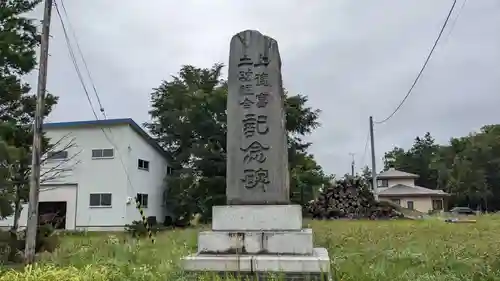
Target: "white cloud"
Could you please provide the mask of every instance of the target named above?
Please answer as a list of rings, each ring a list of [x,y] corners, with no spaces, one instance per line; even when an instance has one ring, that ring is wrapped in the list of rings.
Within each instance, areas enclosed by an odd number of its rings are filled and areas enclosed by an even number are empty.
[[[165,79],[176,73],[184,63],[207,67],[216,62],[227,62],[229,42],[232,35],[244,29],[256,29],[278,40],[282,57],[285,87],[292,93],[301,93],[309,96],[311,106],[322,109],[321,121],[324,125],[309,138],[314,144],[312,151],[328,172],[343,174],[349,171],[350,159],[349,152],[355,152],[359,163],[364,150],[369,115],[374,115],[376,120],[384,118],[397,104],[407,91],[430,49],[452,1],[420,0],[388,0],[366,1],[329,0],[308,2],[294,0],[258,1],[174,1],[158,0],[142,1],[65,0],[66,6],[105,108],[110,117],[131,117],[141,124],[148,119],[149,93]],[[463,135],[486,123],[499,123],[495,108],[500,101],[500,6],[497,0],[468,1],[451,33],[447,30],[418,86],[400,112],[386,124],[376,127],[377,158],[396,143],[408,147],[415,136],[429,131],[440,141],[447,141],[449,137]],[[50,120],[77,120],[93,118],[70,60],[58,18],[54,12],[48,90],[60,97],[60,102]],[[365,163],[369,164],[369,157],[365,156]]]

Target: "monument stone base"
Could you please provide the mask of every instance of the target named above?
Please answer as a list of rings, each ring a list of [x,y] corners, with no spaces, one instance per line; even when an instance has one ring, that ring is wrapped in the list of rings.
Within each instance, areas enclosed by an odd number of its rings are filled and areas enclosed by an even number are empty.
[[[197,253],[183,258],[182,263],[184,270],[193,274],[215,274],[223,277],[225,276],[240,277],[244,280],[266,280],[274,276],[281,280],[330,280],[330,260],[327,250],[323,248],[313,248],[313,237],[311,229],[302,229],[302,210],[300,205],[234,205],[232,206],[214,206],[212,231],[199,232]]]

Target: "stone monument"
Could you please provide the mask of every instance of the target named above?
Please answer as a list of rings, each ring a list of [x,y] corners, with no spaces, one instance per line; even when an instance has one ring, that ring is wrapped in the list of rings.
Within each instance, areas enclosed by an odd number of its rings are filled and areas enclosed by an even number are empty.
[[[254,30],[246,30],[233,36],[230,46],[227,112],[227,206],[213,206],[212,231],[200,232],[198,239],[198,253],[182,259],[185,271],[222,274],[264,280],[271,275],[281,275],[287,280],[329,280],[330,261],[327,250],[323,248],[313,248],[312,229],[302,229],[302,210],[300,205],[290,205],[287,136],[285,125],[284,98],[281,73],[281,61],[277,41]]]

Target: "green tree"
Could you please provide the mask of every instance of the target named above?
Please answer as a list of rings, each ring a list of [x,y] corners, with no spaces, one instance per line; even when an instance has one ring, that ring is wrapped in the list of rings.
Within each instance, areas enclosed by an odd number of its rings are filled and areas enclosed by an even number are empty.
[[[226,170],[226,138],[227,130],[226,123],[227,82],[221,79],[222,64],[216,64],[210,68],[199,68],[187,65],[182,67],[178,75],[173,77],[170,81],[164,81],[151,93],[152,108],[150,112],[153,122],[144,124],[171,156],[170,163],[174,172],[167,176],[167,187],[166,196],[175,216],[189,218],[190,214],[198,212],[203,213],[205,218],[211,217],[211,206],[218,204],[225,204]],[[301,139],[319,126],[318,120],[319,110],[315,110],[307,106],[307,97],[299,95],[286,96],[286,127],[289,134],[289,158],[293,191],[308,189],[308,193],[323,181],[325,176],[320,167],[306,151],[310,144]],[[312,196],[303,192],[303,198]],[[292,198],[296,198],[292,192]]]
[[[391,168],[395,168],[395,169],[407,171],[407,170],[411,169],[411,159],[409,155],[404,149],[399,147],[395,147],[390,151],[385,153],[384,156],[384,170],[387,170]]]
[[[372,176],[372,173],[370,168],[366,165],[365,165],[362,170],[360,176],[366,180],[370,180]]]
[[[304,205],[311,200],[315,199],[319,193],[320,188],[324,185],[329,184],[332,177],[325,174],[321,167],[314,159],[313,155],[304,153],[296,153],[294,159],[294,163],[290,162],[291,170],[290,188],[291,190],[291,201],[296,204]]]
[[[413,145],[410,149],[406,151],[402,148],[397,147],[384,154],[384,168],[386,169],[393,168],[410,173],[417,174],[421,176],[415,181],[416,185],[428,188],[435,189],[437,188],[438,176],[438,171],[433,164],[436,160],[438,154],[439,146],[435,144],[434,138],[433,138],[428,131],[423,137],[416,137]]]
[[[421,175],[416,183],[425,187],[441,189],[452,194],[450,206],[469,206],[473,208],[478,208],[492,210],[500,210],[500,125],[488,125],[482,127],[479,132],[472,133],[467,136],[454,138],[446,145],[436,145],[428,133],[422,138],[417,138],[412,148],[406,151],[400,147],[386,153],[384,160],[386,168],[392,167]]]
[[[500,130],[498,125],[492,126],[484,126],[478,133],[474,133],[464,137],[451,139],[449,146],[442,146],[439,156],[439,184],[446,190],[454,194],[454,203],[464,205],[486,209],[490,209],[489,202],[493,203],[492,207],[496,209],[500,207],[499,200],[495,200],[500,193],[500,186],[497,181],[500,180],[499,168],[500,170],[500,146],[498,142],[500,139]]]
[[[0,138],[0,189],[2,192],[2,196],[0,196],[0,219],[10,216],[13,212],[11,205],[13,201],[12,197],[14,194],[13,189],[13,185],[11,181],[12,175],[12,168],[13,164],[19,157],[19,151],[17,148],[10,146],[4,141]]]
[[[22,200],[27,200],[28,177],[30,173],[32,134],[32,127],[36,104],[36,96],[32,94],[30,86],[22,80],[23,76],[31,72],[36,66],[36,49],[39,44],[40,35],[34,20],[26,17],[42,0],[13,0],[11,1],[1,1],[0,6],[0,121],[4,124],[0,128],[0,136],[6,144],[19,149],[19,157],[12,165],[12,169],[13,199],[15,222],[13,228],[17,230],[18,220],[20,214]],[[47,93],[45,107],[44,116],[48,115],[57,102],[57,98]],[[44,138],[44,147],[48,147],[48,139]]]
[[[361,178],[366,184],[371,190],[373,185],[372,182],[372,172],[370,168],[366,165],[365,165],[361,171],[361,172],[356,174],[356,176]]]

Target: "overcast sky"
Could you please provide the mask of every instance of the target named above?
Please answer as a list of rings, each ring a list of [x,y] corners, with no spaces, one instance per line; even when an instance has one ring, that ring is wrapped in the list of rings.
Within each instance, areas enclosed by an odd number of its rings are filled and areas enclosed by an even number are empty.
[[[368,116],[373,115],[375,120],[382,120],[394,109],[406,93],[424,61],[451,5],[453,0],[319,0],[307,2],[295,0],[212,1],[122,0],[65,0],[65,6],[109,118],[132,117],[138,124],[148,120],[149,96],[152,89],[178,71],[183,63],[208,68],[216,62],[227,63],[230,39],[236,32],[254,28],[278,41],[282,58],[284,83],[289,92],[308,95],[311,107],[322,109],[320,120],[322,125],[309,139],[313,144],[311,151],[327,172],[341,175],[350,171],[350,152],[355,153],[357,169],[369,163],[369,146],[364,156],[368,127]],[[461,10],[463,0],[459,0],[448,27],[417,87],[400,111],[387,123],[376,126],[377,168],[381,167],[383,153],[396,145],[409,148],[415,136],[430,131],[439,143],[445,143],[453,136],[462,136],[487,124],[500,123],[500,0],[469,0]],[[94,118],[70,59],[59,20],[54,10],[52,25],[49,65],[48,90],[61,98],[49,121],[89,120]]]

